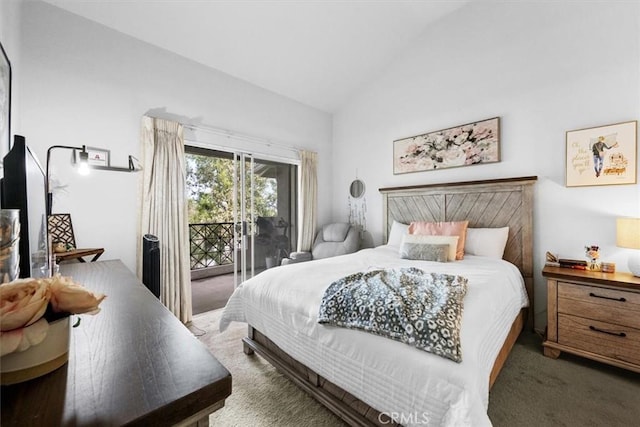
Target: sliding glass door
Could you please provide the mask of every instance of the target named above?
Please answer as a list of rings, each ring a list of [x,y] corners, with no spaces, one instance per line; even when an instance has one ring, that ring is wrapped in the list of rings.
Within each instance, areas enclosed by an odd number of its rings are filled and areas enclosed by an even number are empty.
[[[189,217],[191,240],[191,260],[192,276],[202,277],[221,274],[233,274],[235,286],[265,270],[279,265],[282,259],[288,255],[296,241],[296,223],[297,165],[244,152],[234,152],[188,147],[186,151],[188,170]]]
[[[252,155],[247,153],[234,153],[234,189],[233,206],[234,228],[235,233],[233,241],[237,242],[239,251],[236,251],[236,256],[234,260],[234,280],[235,286],[254,276],[255,272],[254,241],[255,234],[253,228],[255,221],[255,197],[254,160]]]

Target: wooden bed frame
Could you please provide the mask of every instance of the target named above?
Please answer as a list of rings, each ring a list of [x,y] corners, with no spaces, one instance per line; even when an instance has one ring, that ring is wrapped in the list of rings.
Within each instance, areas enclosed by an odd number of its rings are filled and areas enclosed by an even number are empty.
[[[469,220],[469,227],[480,228],[509,227],[509,235],[503,258],[518,267],[523,275],[530,304],[529,309],[523,309],[514,321],[507,337],[494,363],[489,380],[490,389],[494,383],[523,327],[533,328],[533,187],[538,177],[526,177],[390,188],[383,188],[379,190],[383,197],[384,221],[384,241],[386,242],[393,220],[405,223],[413,221],[452,221]],[[256,352],[301,388],[350,425],[355,426],[395,426],[391,419],[325,379],[287,354],[264,335],[249,325],[247,337],[243,339],[244,353],[249,354]]]

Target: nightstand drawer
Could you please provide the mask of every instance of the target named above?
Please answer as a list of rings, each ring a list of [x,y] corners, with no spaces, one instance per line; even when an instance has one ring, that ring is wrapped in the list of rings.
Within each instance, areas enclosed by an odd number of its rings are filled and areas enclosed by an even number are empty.
[[[640,330],[636,329],[563,314],[558,314],[558,343],[566,346],[608,357],[615,360],[636,364],[640,364]]]
[[[558,313],[560,313],[598,320],[604,322],[640,329],[640,294],[635,292],[581,285],[564,282],[558,282]]]

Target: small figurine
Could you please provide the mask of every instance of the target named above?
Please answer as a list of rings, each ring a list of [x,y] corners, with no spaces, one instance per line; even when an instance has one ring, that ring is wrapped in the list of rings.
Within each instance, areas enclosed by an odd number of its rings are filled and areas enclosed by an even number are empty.
[[[589,246],[585,246],[586,255],[589,260],[590,260],[589,269],[593,271],[599,271],[599,267],[597,261],[599,258],[599,246],[593,245]]]

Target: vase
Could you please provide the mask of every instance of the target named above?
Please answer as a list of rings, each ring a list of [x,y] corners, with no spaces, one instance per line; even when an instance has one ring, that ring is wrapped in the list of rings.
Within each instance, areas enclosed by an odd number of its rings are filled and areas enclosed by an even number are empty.
[[[19,265],[20,220],[19,216],[20,210],[16,209],[0,209],[0,283],[10,282],[18,278],[20,270]]]
[[[27,381],[49,373],[61,367],[68,361],[68,357],[70,337],[70,318],[68,316],[50,323],[45,339],[40,343],[25,350],[26,351],[10,353],[0,357],[0,381],[1,385],[8,385]]]

